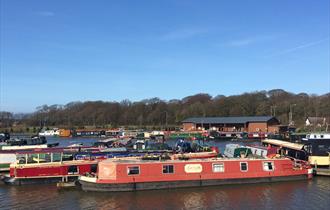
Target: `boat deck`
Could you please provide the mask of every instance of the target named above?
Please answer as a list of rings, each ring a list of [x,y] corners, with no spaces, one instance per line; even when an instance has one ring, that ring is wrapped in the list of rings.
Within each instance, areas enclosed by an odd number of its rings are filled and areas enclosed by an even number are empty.
[[[159,161],[160,160],[145,160],[138,158],[134,157],[130,158],[124,158],[126,157],[122,158],[113,158],[104,160],[101,162],[105,162],[124,163],[149,163],[147,162],[154,163],[155,161]],[[215,161],[235,161],[239,160],[241,161],[252,160],[256,160],[256,161],[261,159],[266,160],[273,160],[275,159],[271,159],[262,157],[234,158],[222,158],[219,157],[215,158],[207,158],[208,160]],[[205,162],[206,159],[204,158],[196,159],[198,158],[191,158],[193,159],[184,160],[187,162]],[[175,160],[169,159],[161,159],[160,161],[166,163],[173,162],[182,162],[182,160],[174,159]],[[283,157],[282,157],[279,159],[287,159]]]

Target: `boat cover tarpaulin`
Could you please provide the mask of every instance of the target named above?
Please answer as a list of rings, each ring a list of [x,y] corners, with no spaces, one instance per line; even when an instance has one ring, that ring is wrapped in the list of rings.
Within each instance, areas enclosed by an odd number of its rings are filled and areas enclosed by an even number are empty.
[[[286,148],[297,150],[303,150],[304,144],[294,143],[289,142],[280,140],[272,139],[267,139],[262,141],[263,143],[267,143],[273,145]]]

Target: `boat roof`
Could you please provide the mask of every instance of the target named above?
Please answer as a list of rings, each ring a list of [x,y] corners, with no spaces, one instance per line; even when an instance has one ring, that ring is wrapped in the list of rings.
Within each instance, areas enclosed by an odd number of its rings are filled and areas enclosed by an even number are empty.
[[[302,150],[304,146],[304,144],[294,143],[289,142],[275,139],[266,139],[261,141],[264,143],[266,143],[278,146],[287,148],[297,150]]]
[[[144,160],[140,158],[136,157],[131,157],[127,158],[126,157],[122,158],[116,158],[106,159],[99,162],[101,163],[108,164],[106,163],[112,164],[110,163],[118,164],[122,163],[131,164],[152,163],[196,163],[211,162],[232,161],[238,161],[242,162],[247,161],[266,161],[283,160],[287,160],[290,158],[286,158],[284,157],[275,159],[265,158],[255,158],[251,157],[247,158],[226,158],[228,157],[220,158],[221,157],[213,158],[193,159],[185,160],[181,160],[177,159],[173,160],[172,159],[166,160]]]
[[[318,139],[323,139],[330,140],[330,133],[309,133],[311,134],[307,134],[305,139],[304,137],[303,140],[312,140],[316,139],[320,140]]]
[[[259,145],[247,145],[244,147],[250,148],[254,148],[263,149],[267,149],[267,147]]]

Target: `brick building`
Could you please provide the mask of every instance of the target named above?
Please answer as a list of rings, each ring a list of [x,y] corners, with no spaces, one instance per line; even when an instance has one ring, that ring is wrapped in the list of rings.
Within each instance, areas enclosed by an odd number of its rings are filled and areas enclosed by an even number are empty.
[[[195,117],[186,119],[182,121],[183,125],[183,129],[186,131],[207,130],[212,129],[210,130],[215,130],[227,132],[274,132],[272,133],[278,132],[279,126],[280,123],[278,119],[272,116],[247,116],[245,117]]]

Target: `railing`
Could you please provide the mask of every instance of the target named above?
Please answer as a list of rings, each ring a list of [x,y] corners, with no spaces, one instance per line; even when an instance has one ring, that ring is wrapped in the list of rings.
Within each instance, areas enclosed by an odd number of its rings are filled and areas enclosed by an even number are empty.
[[[293,162],[293,166],[294,168],[298,168],[302,169],[303,168],[307,169],[311,168],[310,163],[309,165],[308,161],[300,160],[301,159],[296,159],[292,157],[288,156],[285,156],[288,158],[292,160]]]

